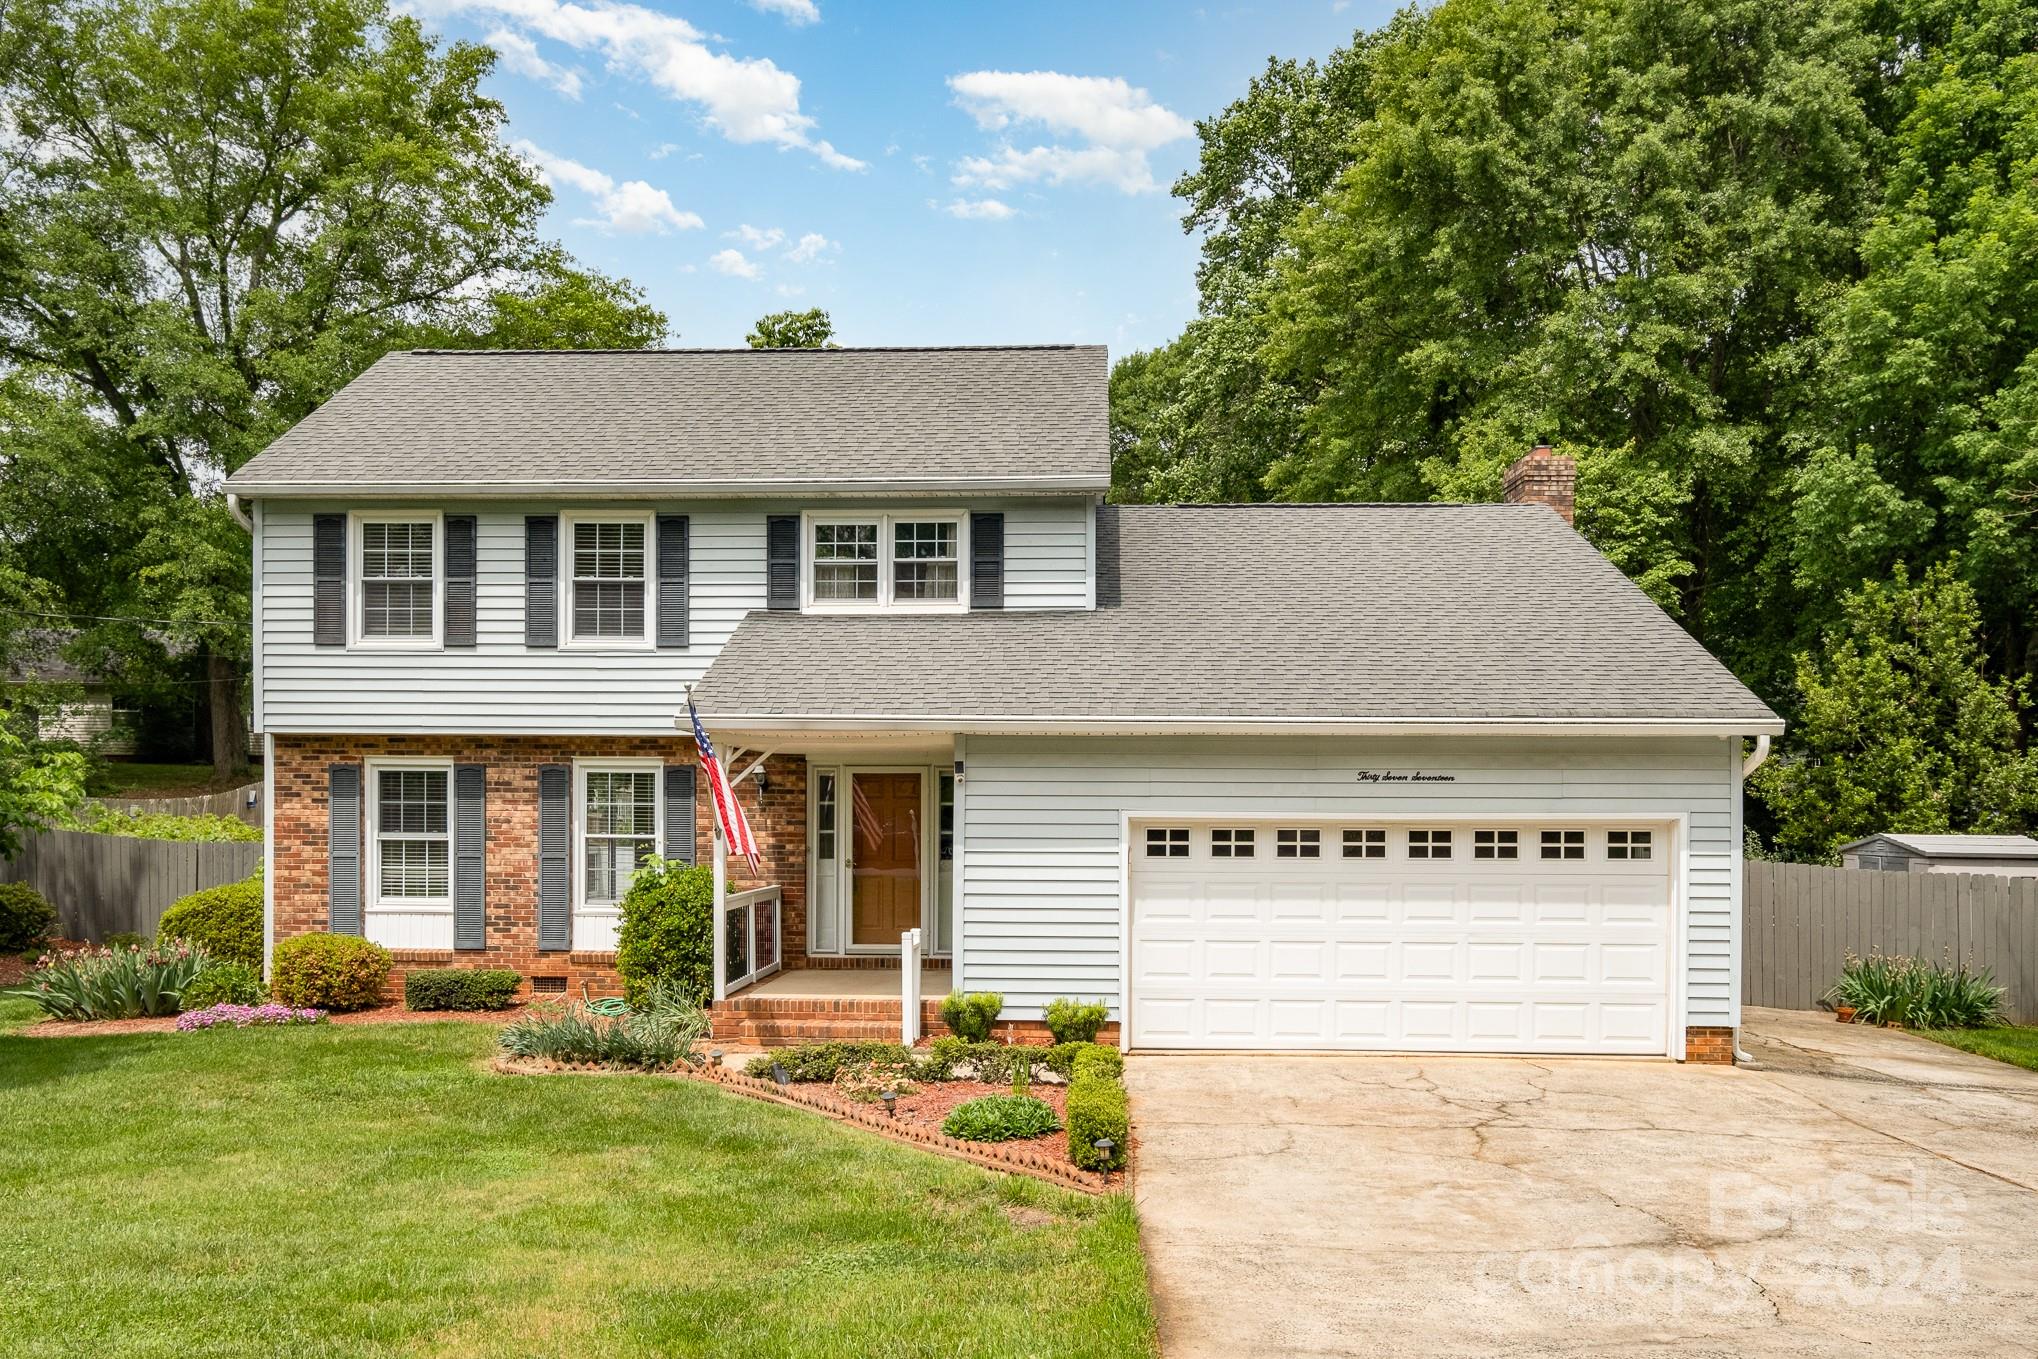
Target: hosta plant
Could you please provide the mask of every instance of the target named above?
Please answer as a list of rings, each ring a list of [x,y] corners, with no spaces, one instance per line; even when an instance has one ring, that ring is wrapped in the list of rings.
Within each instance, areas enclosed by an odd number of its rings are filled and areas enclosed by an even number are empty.
[[[966,1141],[995,1142],[1036,1137],[1058,1130],[1061,1124],[1052,1107],[1037,1098],[1020,1095],[994,1095],[972,1100],[953,1109],[942,1124],[942,1132],[950,1137]]]
[[[1970,970],[1965,964],[1940,963],[1914,957],[1873,954],[1865,958],[1848,955],[1841,976],[1825,997],[1835,1007],[1853,1007],[1857,1023],[1900,1024],[1914,1028],[1950,1029],[1990,1027],[2001,1024],[2004,988],[1995,985],[1991,972]]]
[[[153,947],[78,949],[43,956],[27,985],[6,994],[33,1000],[51,1017],[70,1020],[122,1019],[178,1013],[183,990],[211,961],[203,951],[181,940],[170,940]]]

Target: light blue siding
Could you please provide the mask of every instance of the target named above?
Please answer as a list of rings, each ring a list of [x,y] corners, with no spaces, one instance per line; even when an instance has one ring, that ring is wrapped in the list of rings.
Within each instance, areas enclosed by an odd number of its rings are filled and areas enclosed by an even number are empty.
[[[973,735],[968,738],[963,905],[963,968],[968,989],[1003,992],[1009,1014],[1030,1019],[1054,996],[1102,997],[1116,1009],[1120,995],[1123,823],[1132,818],[1286,814],[1326,819],[1480,812],[1501,816],[1659,816],[1666,822],[1688,817],[1689,841],[1682,886],[1689,918],[1683,944],[1688,1025],[1736,1024],[1733,976],[1739,784],[1725,739],[1395,739],[1188,737],[1063,738]],[[1451,774],[1455,782],[1396,786],[1358,783],[1357,770],[1389,768]]]
[[[699,678],[748,610],[765,608],[765,516],[804,508],[756,501],[604,507],[686,513],[691,517],[690,650],[529,650],[524,644],[524,516],[560,512],[558,504],[493,503],[401,506],[477,514],[477,646],[454,651],[316,648],[312,644],[311,514],[360,508],[343,504],[270,502],[261,505],[257,541],[256,722],[259,730],[283,733],[670,734],[687,684]],[[1085,607],[1090,500],[1053,498],[971,504],[1007,514],[1007,607],[1015,609]]]

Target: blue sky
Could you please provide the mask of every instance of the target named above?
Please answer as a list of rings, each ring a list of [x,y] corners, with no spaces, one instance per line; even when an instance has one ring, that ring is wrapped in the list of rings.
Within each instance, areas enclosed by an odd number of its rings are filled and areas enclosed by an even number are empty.
[[[765,311],[824,306],[846,344],[1104,342],[1117,354],[1169,340],[1193,314],[1195,248],[1167,186],[1196,159],[1192,123],[1235,99],[1269,55],[1321,57],[1392,12],[1382,0],[1215,7],[1120,3],[885,4],[835,0],[412,0],[406,6],[442,36],[491,42],[504,56],[488,86],[509,112],[508,138],[542,167],[557,196],[546,227],[586,263],[636,281],[667,314],[682,346],[735,345]]]

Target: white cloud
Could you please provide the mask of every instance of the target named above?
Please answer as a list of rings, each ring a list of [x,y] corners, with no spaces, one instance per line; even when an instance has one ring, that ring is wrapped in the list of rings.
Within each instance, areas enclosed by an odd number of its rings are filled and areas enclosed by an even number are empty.
[[[653,148],[647,153],[649,158],[655,161],[665,159],[682,149],[679,145],[670,141],[664,142]]]
[[[499,29],[487,35],[485,42],[499,53],[503,67],[513,73],[548,84],[566,98],[577,101],[581,98],[581,79],[578,72],[554,64],[543,57],[534,43],[525,36],[506,30]]]
[[[1192,123],[1153,101],[1147,92],[1119,78],[1073,76],[1060,73],[978,71],[951,77],[948,83],[960,106],[985,130],[1005,134],[1027,125],[1041,125],[1057,140],[1021,149],[1006,139],[988,156],[967,156],[955,167],[954,183],[1000,189],[1031,182],[1104,184],[1130,194],[1157,190],[1148,157],[1153,150],[1193,134]],[[1063,137],[1080,140],[1081,145],[1063,145]]]
[[[717,252],[708,259],[709,265],[720,273],[753,281],[761,279],[762,271],[757,264],[746,258],[742,252],[729,247]]]
[[[827,252],[840,251],[839,243],[832,241],[823,234],[810,232],[801,235],[797,242],[785,254],[784,259],[794,263],[809,263]]]
[[[751,7],[761,12],[778,14],[795,26],[799,26],[819,22],[821,17],[818,7],[810,0],[747,0]]]
[[[943,210],[950,215],[964,220],[1006,220],[1016,215],[1015,209],[995,198],[972,200],[958,198],[950,201]]]
[[[707,122],[731,141],[770,144],[809,151],[831,167],[862,170],[864,163],[837,151],[829,142],[814,135],[817,121],[799,111],[800,79],[764,58],[740,58],[709,48],[709,37],[680,18],[619,0],[406,0],[410,9],[425,15],[472,14],[493,16],[512,30],[562,43],[577,51],[599,51],[613,69],[649,83],[671,98],[701,107]]]
[[[670,230],[699,229],[705,224],[696,213],[677,209],[666,192],[638,179],[619,183],[604,172],[546,151],[527,140],[518,140],[511,148],[533,164],[547,185],[568,185],[593,201],[599,217],[576,219],[576,223],[628,234],[665,233]]]
[[[746,223],[740,225],[733,231],[724,233],[725,238],[740,241],[754,250],[763,251],[771,249],[784,241],[785,233],[776,227],[761,229]]]

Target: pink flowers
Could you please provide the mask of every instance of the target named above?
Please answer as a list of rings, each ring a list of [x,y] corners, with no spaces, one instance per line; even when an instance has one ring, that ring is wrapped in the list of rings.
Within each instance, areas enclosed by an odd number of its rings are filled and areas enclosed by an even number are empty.
[[[327,1011],[313,1008],[296,1008],[278,1003],[266,1003],[258,1006],[222,1004],[187,1012],[179,1016],[176,1027],[180,1031],[194,1031],[224,1026],[239,1028],[255,1025],[296,1025],[321,1023],[327,1019]]]

